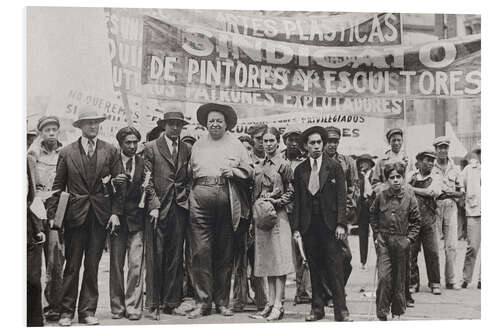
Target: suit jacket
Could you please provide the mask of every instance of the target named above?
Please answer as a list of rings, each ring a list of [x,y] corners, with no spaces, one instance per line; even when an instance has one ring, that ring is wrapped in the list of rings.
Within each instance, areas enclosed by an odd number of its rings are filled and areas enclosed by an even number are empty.
[[[104,188],[101,179],[109,175],[113,177],[117,176],[115,163],[120,162],[118,149],[112,145],[97,138],[95,152],[97,161],[96,168],[96,174],[92,183],[84,169],[81,151],[81,140],[79,139],[61,150],[58,160],[55,179],[52,190],[57,192],[48,201],[48,218],[53,219],[56,211],[59,198],[61,191],[67,191],[70,195],[68,204],[65,215],[64,222],[65,229],[79,226],[85,223],[89,209],[93,209],[99,223],[105,226],[108,222],[110,215],[113,214],[120,215],[121,213],[116,197],[109,196],[105,197]]]
[[[142,185],[144,181],[145,165],[143,158],[136,154],[135,159],[135,169],[131,181],[126,184],[119,186],[115,186],[118,203],[121,212],[120,221],[122,225],[126,222],[129,232],[133,232],[141,230],[144,230],[145,212],[145,208],[138,208],[142,193]],[[120,156],[119,162],[116,165],[116,174],[124,174],[125,170]]]
[[[321,212],[325,225],[332,231],[336,230],[337,225],[341,225],[347,229],[345,218],[346,210],[346,185],[344,173],[340,164],[333,160],[323,154],[322,159],[321,167],[319,171],[319,178],[320,188],[316,195],[319,200]],[[292,231],[299,231],[302,235],[306,234],[311,223],[312,209],[312,201],[313,197],[308,189],[309,180],[311,172],[311,167],[309,158],[298,165],[294,171],[295,191],[295,197],[292,224]]]
[[[147,203],[148,211],[155,209],[159,209],[159,219],[160,223],[165,220],[173,203],[174,203],[187,210],[189,209],[188,200],[189,192],[188,183],[189,179],[188,174],[188,164],[191,154],[190,150],[186,144],[182,142],[179,143],[178,152],[178,163],[175,167],[172,155],[169,149],[164,135],[161,135],[159,138],[146,144],[144,151],[145,170],[151,172],[151,179],[147,189]]]

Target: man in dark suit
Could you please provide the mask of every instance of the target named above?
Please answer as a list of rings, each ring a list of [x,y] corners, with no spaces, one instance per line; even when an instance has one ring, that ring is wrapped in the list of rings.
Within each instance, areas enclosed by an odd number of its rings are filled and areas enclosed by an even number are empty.
[[[69,199],[64,218],[65,266],[63,278],[61,310],[60,326],[70,326],[75,312],[78,290],[79,275],[82,259],[85,254],[84,271],[78,306],[78,322],[90,325],[95,325],[99,323],[95,315],[98,299],[98,269],[105,243],[107,225],[115,226],[120,224],[118,217],[120,213],[116,201],[106,189],[106,184],[113,174],[115,163],[119,162],[119,154],[117,149],[110,144],[98,139],[99,124],[105,120],[105,116],[99,114],[96,110],[89,106],[85,106],[79,111],[78,119],[72,125],[81,129],[82,135],[79,139],[61,150],[57,165],[56,174],[52,190],[57,191],[48,202],[48,216],[50,228],[59,227],[53,224],[61,190],[69,192]]]
[[[141,136],[137,129],[128,126],[119,130],[116,135],[121,150],[120,163],[115,163],[118,175],[111,181],[118,197],[122,213],[119,217],[121,222],[118,230],[111,230],[110,257],[110,304],[113,319],[119,319],[125,316],[130,320],[140,320],[142,313],[143,295],[144,249],[144,209],[139,207],[143,190],[142,186],[144,181],[144,160],[136,153]],[[126,290],[124,284],[124,270],[125,256],[128,251],[128,272]]]
[[[154,290],[155,294],[159,293],[164,312],[168,314],[185,316],[185,312],[180,307],[182,302],[183,270],[183,250],[186,227],[189,215],[188,208],[188,164],[190,157],[190,150],[186,144],[180,141],[180,134],[183,126],[188,124],[181,112],[174,110],[165,113],[160,125],[165,128],[165,132],[157,139],[146,144],[144,151],[145,167],[147,171],[151,172],[151,179],[148,186],[147,207],[151,218],[156,218],[158,227],[155,233],[154,261],[161,269],[155,277],[156,283],[149,277],[148,283],[158,286],[160,290]]]
[[[295,168],[294,175],[296,196],[294,205],[292,225],[293,235],[296,240],[303,239],[304,248],[310,267],[312,290],[312,306],[311,313],[306,317],[306,321],[315,321],[324,318],[324,308],[327,301],[322,279],[328,284],[333,294],[335,321],[350,321],[345,296],[344,280],[345,240],[347,236],[347,228],[345,220],[346,199],[345,176],[341,166],[339,163],[323,155],[323,146],[327,138],[327,133],[325,129],[319,126],[313,126],[304,131],[301,136],[301,141],[308,154],[308,158]]]

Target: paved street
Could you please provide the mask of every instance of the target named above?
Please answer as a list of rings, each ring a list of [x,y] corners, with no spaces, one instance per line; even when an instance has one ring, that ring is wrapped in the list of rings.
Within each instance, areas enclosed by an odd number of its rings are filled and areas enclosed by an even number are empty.
[[[456,291],[444,289],[444,253],[443,246],[441,242],[441,281],[443,285],[443,294],[439,296],[432,295],[427,287],[427,280],[422,252],[419,258],[419,264],[421,275],[421,291],[414,295],[416,306],[407,310],[402,320],[449,319],[481,319],[481,293],[477,288],[477,267],[474,276],[473,282],[468,289]],[[347,304],[353,320],[358,321],[376,320],[374,298],[369,297],[374,293],[374,272],[376,258],[372,242],[370,245],[368,270],[360,270],[358,236],[350,236],[349,240],[353,256],[353,272],[346,288],[347,298]],[[247,316],[255,311],[255,307],[249,306],[248,311],[236,314],[232,317],[225,317],[215,314],[195,320],[189,320],[184,317],[178,317],[162,314],[159,323],[144,315],[141,320],[133,322],[126,319],[112,320],[109,305],[109,253],[104,253],[100,266],[99,281],[99,287],[100,295],[98,309],[96,314],[102,325],[157,324],[227,323],[250,323],[259,321],[251,319]],[[310,304],[293,306],[293,299],[295,292],[295,285],[294,276],[289,276],[287,281],[285,311],[284,322],[303,322],[310,309]],[[457,275],[460,279],[466,246],[465,241],[460,241],[457,258]],[[327,320],[333,320],[333,309],[329,308],[326,311]],[[193,300],[189,299],[185,302],[193,304]],[[51,326],[58,323],[46,323]],[[74,318],[74,325],[79,325]],[[361,292],[362,288],[366,292]]]

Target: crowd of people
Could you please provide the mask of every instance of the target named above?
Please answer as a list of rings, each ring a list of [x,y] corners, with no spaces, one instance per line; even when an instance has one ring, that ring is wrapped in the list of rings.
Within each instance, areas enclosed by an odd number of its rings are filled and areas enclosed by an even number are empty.
[[[480,147],[475,148],[469,163],[462,171],[449,156],[450,140],[446,137],[436,137],[433,148],[418,153],[414,159],[403,150],[404,132],[396,127],[388,131],[386,137],[391,149],[379,158],[370,155],[348,156],[337,152],[342,136],[339,128],[315,126],[303,130],[290,125],[284,132],[264,124],[251,127],[247,133],[238,137],[231,133],[238,121],[236,111],[229,105],[209,103],[197,109],[197,122],[208,130],[202,137],[180,134],[187,123],[182,112],[170,108],[147,137],[147,141],[141,150],[141,133],[130,125],[116,132],[116,144],[98,139],[100,124],[107,119],[91,106],[82,107],[73,126],[81,130],[81,138],[63,147],[59,140],[60,120],[53,115],[39,118],[36,134],[28,133],[27,260],[28,326],[43,326],[44,321],[57,321],[60,326],[71,326],[76,313],[80,323],[93,326],[99,323],[96,314],[99,294],[98,281],[99,264],[104,250],[108,246],[110,259],[109,297],[112,319],[139,320],[144,314],[157,319],[161,313],[192,319],[210,315],[215,303],[215,312],[223,316],[232,316],[253,302],[258,310],[249,317],[259,320],[276,321],[284,318],[286,276],[295,273],[296,285],[295,304],[311,302],[311,310],[305,321],[324,319],[326,306],[333,306],[335,321],[351,321],[346,302],[345,287],[352,271],[351,252],[347,237],[352,224],[358,224],[361,268],[366,269],[370,228],[377,256],[377,276],[376,309],[378,320],[397,319],[415,304],[412,295],[419,291],[421,283],[417,257],[423,248],[429,287],[432,294],[441,295],[439,243],[443,238],[445,250],[445,288],[455,290],[468,287],[471,282],[481,239]],[[460,203],[464,203],[468,246],[461,280],[455,275]],[[45,287],[41,286],[42,253],[45,260]],[[194,297],[195,307],[187,306],[183,301],[186,296]],[[42,288],[48,305],[42,309]],[[83,259],[83,280],[78,284]],[[279,150],[282,139],[286,149]],[[123,273],[126,259],[127,277]]]

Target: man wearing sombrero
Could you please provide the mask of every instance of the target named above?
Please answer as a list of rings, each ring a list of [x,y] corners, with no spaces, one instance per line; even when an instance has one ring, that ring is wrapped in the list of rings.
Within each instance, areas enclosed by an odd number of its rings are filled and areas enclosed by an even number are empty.
[[[234,253],[234,238],[241,219],[248,219],[250,214],[249,189],[247,181],[253,177],[254,170],[248,153],[242,143],[235,137],[227,133],[237,124],[237,115],[232,106],[212,103],[201,105],[197,112],[197,121],[208,129],[208,135],[200,138],[193,146],[190,163],[193,177],[193,187],[189,197],[190,215],[188,235],[191,263],[191,273],[197,307],[188,317],[192,319],[211,314],[213,302],[216,307],[216,312],[224,316],[232,316],[233,312],[229,307],[229,301]]]
[[[64,326],[70,326],[76,310],[78,310],[78,322],[90,325],[95,325],[99,323],[95,315],[98,299],[98,267],[105,244],[107,227],[117,228],[120,224],[118,217],[120,213],[116,200],[103,188],[112,175],[115,164],[119,161],[119,152],[114,146],[97,138],[100,125],[106,118],[91,106],[83,106],[79,112],[78,119],[72,124],[81,130],[82,136],[76,141],[63,148],[60,153],[56,174],[52,190],[57,192],[49,199],[47,216],[49,220],[49,224],[55,227],[54,220],[61,192],[69,192],[69,201],[65,212],[64,223],[64,235],[66,260],[61,291],[61,311],[59,325]],[[80,269],[83,257],[85,257],[83,278],[79,296],[78,309],[76,307]]]
[[[163,306],[164,313],[172,315],[185,316],[185,312],[180,306],[182,302],[182,288],[184,276],[183,261],[183,256],[186,226],[188,222],[188,163],[190,156],[190,150],[186,144],[180,140],[180,133],[187,123],[182,112],[173,108],[164,113],[164,118],[157,123],[165,130],[155,141],[147,142],[143,152],[146,172],[151,172],[151,180],[148,186],[147,207],[150,217],[157,219],[157,227],[153,237],[155,246],[153,256],[147,251],[149,258],[154,256],[154,260],[160,268],[153,281],[150,268],[147,278],[148,287],[156,286],[155,290],[148,288],[148,300],[152,297],[151,291],[159,295],[160,304],[155,304],[151,306]]]
[[[301,136],[301,142],[308,154],[308,158],[296,167],[294,172],[295,192],[295,198],[292,223],[293,236],[298,241],[303,240],[306,257],[310,267],[312,290],[312,301],[311,312],[304,320],[309,321],[315,321],[325,318],[326,295],[322,280],[326,281],[333,294],[335,321],[350,321],[346,302],[344,272],[345,252],[342,248],[346,245],[347,229],[345,213],[346,209],[346,187],[345,177],[341,164],[323,155],[323,148],[328,136],[326,130],[319,126],[314,126],[305,130]]]

